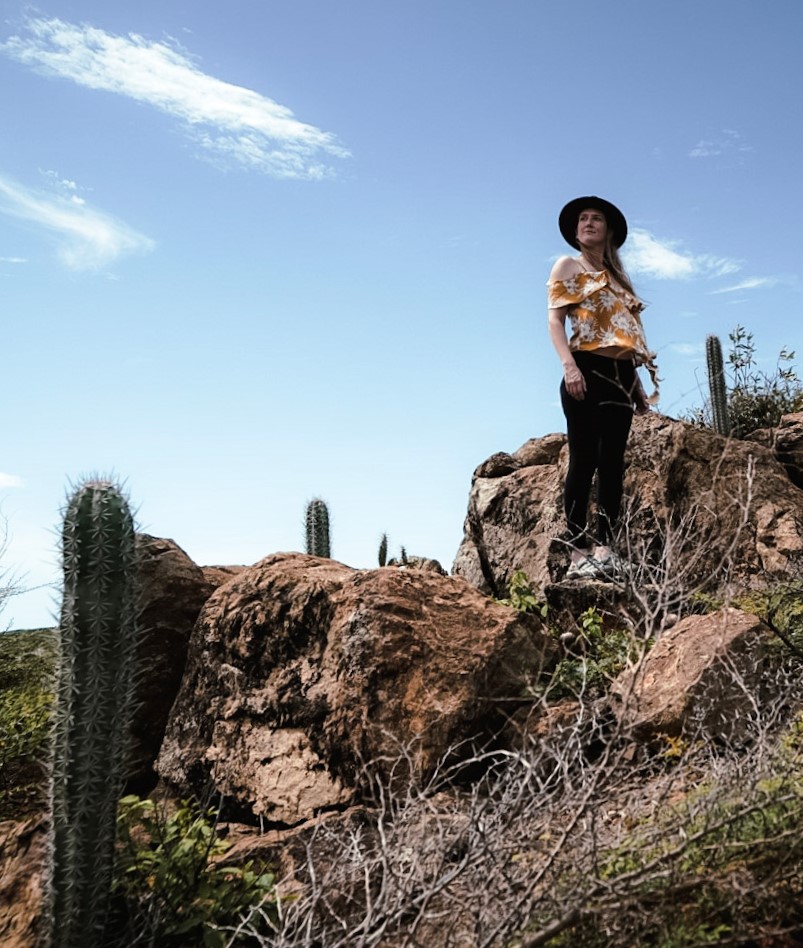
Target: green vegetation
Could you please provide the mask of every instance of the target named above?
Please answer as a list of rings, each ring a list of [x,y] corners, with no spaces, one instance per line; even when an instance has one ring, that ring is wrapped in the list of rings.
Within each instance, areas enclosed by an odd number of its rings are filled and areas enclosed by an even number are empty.
[[[0,634],[0,819],[19,819],[46,806],[45,779],[49,769],[50,743],[58,646],[58,638],[55,630],[44,629]]]
[[[223,865],[220,860],[230,847],[220,835],[215,812],[184,801],[172,813],[152,800],[127,795],[121,799],[118,812],[118,853],[115,875],[115,890],[117,898],[116,940],[121,946],[136,943],[162,948],[193,946],[211,948],[252,943],[245,936],[231,940],[231,932],[220,930],[235,926],[248,915],[250,932],[263,930],[276,915],[273,874],[249,862],[244,865]]]
[[[578,628],[579,638],[569,655],[561,659],[543,689],[546,697],[551,700],[564,698],[585,696],[589,698],[600,697],[607,692],[610,683],[638,653],[638,647],[631,633],[620,628],[610,626],[610,622],[593,606],[585,610],[578,618]]]
[[[803,924],[803,883],[798,870],[803,861],[803,763],[800,728],[793,728],[762,774],[732,774],[723,782],[712,781],[687,793],[680,802],[660,807],[653,816],[638,825],[622,844],[598,854],[598,883],[582,912],[557,937],[543,943],[562,948],[579,945],[595,948],[635,944],[660,948],[685,948],[700,945],[796,945],[799,941],[780,937],[784,929],[799,933]],[[540,920],[534,920],[529,929],[537,928]]]
[[[538,615],[542,618],[547,618],[548,612],[548,604],[535,595],[531,582],[525,571],[519,570],[514,572],[511,578],[507,598],[497,600],[500,604],[512,607],[520,612]]]
[[[756,430],[776,426],[783,415],[803,410],[803,381],[799,378],[793,365],[795,353],[786,349],[780,351],[773,371],[769,374],[758,368],[753,334],[739,324],[729,335],[731,346],[728,357],[726,404],[721,403],[721,383],[722,373],[718,366],[715,352],[709,352],[709,341],[717,338],[709,335],[706,346],[711,395],[706,407],[696,409],[688,414],[687,419],[698,426],[712,427],[721,433],[742,439]]]

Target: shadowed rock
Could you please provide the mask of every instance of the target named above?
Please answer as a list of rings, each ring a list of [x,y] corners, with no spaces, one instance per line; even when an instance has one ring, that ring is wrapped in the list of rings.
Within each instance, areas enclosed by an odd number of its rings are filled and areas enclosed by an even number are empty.
[[[401,747],[409,750],[398,777],[411,767],[425,774],[433,770],[442,756],[462,742],[492,730],[500,723],[496,700],[518,698],[528,675],[535,674],[554,648],[539,622],[493,602],[463,581],[426,571],[386,568],[359,572],[335,561],[297,554],[276,554],[241,573],[209,598],[195,626],[182,688],[173,709],[157,767],[159,773],[181,793],[211,786],[245,809],[276,823],[294,824],[325,809],[343,807],[357,799],[363,761],[373,760],[380,769],[397,765]]]

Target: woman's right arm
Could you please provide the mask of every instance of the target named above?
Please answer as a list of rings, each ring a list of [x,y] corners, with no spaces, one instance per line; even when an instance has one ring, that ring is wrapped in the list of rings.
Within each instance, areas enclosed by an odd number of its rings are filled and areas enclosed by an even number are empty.
[[[565,387],[569,395],[577,400],[583,400],[586,390],[586,385],[584,377],[576,365],[574,357],[569,347],[566,333],[565,324],[569,306],[548,309],[548,328],[551,341],[563,366]],[[579,268],[575,260],[569,257],[562,257],[555,264],[550,275],[550,281],[567,279],[577,273]]]

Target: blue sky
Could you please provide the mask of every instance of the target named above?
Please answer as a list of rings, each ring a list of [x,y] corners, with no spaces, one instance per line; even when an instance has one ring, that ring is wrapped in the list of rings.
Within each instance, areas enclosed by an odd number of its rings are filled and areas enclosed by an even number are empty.
[[[564,427],[556,395],[561,369],[546,334],[544,285],[553,259],[568,250],[556,229],[559,207],[578,194],[601,194],[622,208],[631,226],[624,259],[648,307],[643,320],[663,376],[661,410],[675,417],[702,400],[704,336],[747,326],[770,370],[781,347],[798,345],[801,292],[799,257],[803,6],[797,1],[694,0],[549,3],[532,0],[254,0],[111,3],[55,0],[35,6],[3,0],[0,27],[0,296],[4,315],[3,434],[0,455],[0,507],[10,533],[2,563],[33,589],[8,603],[1,622],[13,628],[51,624],[57,592],[59,512],[69,483],[98,470],[125,479],[143,531],[175,539],[198,563],[250,563],[272,552],[302,548],[304,504],[321,495],[331,508],[333,556],[357,568],[375,565],[379,537],[450,566],[459,545],[472,471],[486,456]]]

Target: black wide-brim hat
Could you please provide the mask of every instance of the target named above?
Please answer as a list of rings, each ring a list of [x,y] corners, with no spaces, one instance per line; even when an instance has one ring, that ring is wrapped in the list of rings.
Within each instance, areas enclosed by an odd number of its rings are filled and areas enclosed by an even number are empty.
[[[614,246],[618,249],[625,242],[628,231],[626,219],[620,210],[613,204],[596,196],[586,196],[577,198],[567,203],[561,211],[559,217],[559,228],[565,240],[576,249],[580,249],[576,234],[579,216],[582,211],[588,209],[594,209],[602,212],[605,217],[608,228],[611,233]]]

